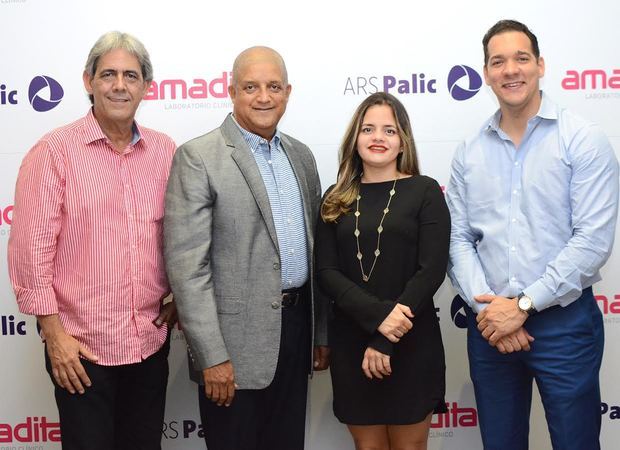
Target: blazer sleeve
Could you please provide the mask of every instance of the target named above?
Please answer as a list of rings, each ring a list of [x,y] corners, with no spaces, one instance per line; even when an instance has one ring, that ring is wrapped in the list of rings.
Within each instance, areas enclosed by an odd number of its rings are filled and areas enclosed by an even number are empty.
[[[210,187],[208,170],[201,155],[201,146],[207,142],[193,141],[178,148],[174,157],[166,193],[164,224],[164,254],[167,273],[177,306],[181,326],[188,343],[191,358],[196,369],[201,370],[230,360],[220,328],[214,292],[210,254],[212,238],[212,221],[215,196]]]
[[[311,256],[312,260],[313,269],[312,273],[314,313],[314,346],[328,346],[328,329],[329,299],[319,287],[317,276],[315,252],[313,251]],[[315,160],[308,148],[308,150],[312,163],[312,171],[309,177],[310,183],[309,190],[311,197],[312,206],[311,210],[312,212],[311,217],[313,221],[312,225],[313,227],[314,245],[316,245],[316,223],[313,222],[320,207],[321,201],[321,185]]]

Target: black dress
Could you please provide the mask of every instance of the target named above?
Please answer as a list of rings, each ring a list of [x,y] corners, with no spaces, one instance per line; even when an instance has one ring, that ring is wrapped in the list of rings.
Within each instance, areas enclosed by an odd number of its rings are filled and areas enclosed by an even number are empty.
[[[369,282],[363,282],[358,260],[355,235],[355,202],[347,215],[340,217],[336,223],[324,223],[319,217],[315,246],[319,287],[333,301],[333,315],[330,325],[331,371],[334,395],[334,413],[342,423],[357,425],[388,424],[395,425],[421,422],[430,412],[445,412],[445,358],[438,320],[434,307],[433,296],[443,281],[447,267],[450,235],[450,217],[441,189],[435,180],[425,176],[414,176],[396,181],[395,194],[383,224],[379,257]],[[377,245],[377,229],[388,200],[393,181],[360,185],[359,238],[365,273],[369,272]],[[376,330],[391,311],[395,301],[409,306],[414,314],[413,327],[397,344],[393,344]],[[364,352],[369,346],[391,356],[392,375],[381,379],[367,379],[361,368]]]

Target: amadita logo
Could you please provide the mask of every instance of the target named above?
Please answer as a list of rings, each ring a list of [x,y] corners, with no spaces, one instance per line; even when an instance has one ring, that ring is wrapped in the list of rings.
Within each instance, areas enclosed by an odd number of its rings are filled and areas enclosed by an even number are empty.
[[[455,325],[459,328],[467,328],[467,319],[464,310],[466,303],[459,295],[456,295],[453,300],[451,305],[450,312],[451,317]]]
[[[48,76],[42,75],[40,76],[36,76],[31,82],[28,91],[28,95],[29,101],[34,110],[40,112],[46,112],[56,107],[62,100],[64,93],[62,86],[55,80]]]
[[[477,94],[482,85],[482,80],[479,74],[471,67],[464,65],[456,65],[449,71],[447,83],[450,94],[455,100],[460,101],[468,100]]]

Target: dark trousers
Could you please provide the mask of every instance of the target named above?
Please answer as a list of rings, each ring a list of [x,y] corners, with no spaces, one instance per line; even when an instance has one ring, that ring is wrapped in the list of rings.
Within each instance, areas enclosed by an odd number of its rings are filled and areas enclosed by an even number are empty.
[[[82,359],[82,363],[92,383],[92,387],[87,387],[84,394],[72,394],[56,385],[53,379],[49,357],[45,351],[46,368],[55,386],[55,396],[60,418],[63,450],[151,450],[160,449],[163,425],[168,375],[169,338],[160,350],[145,360],[139,363],[117,366],[101,366]]]
[[[532,393],[532,382],[535,378],[542,401],[554,450],[600,450],[599,438],[601,422],[599,375],[603,352],[604,340],[602,315],[592,294],[592,288],[587,288],[578,300],[563,308],[558,306],[547,309],[527,319],[524,327],[535,339],[531,346],[531,351],[502,355],[486,341],[476,327],[475,314],[467,307],[468,331],[468,349],[471,377],[474,385],[483,443],[485,450],[524,450],[528,448],[529,421]]]
[[[304,450],[306,404],[310,355],[310,330],[309,299],[305,298],[302,304],[282,308],[282,328],[278,361],[274,379],[267,388],[258,390],[241,389],[236,391],[232,404],[228,407],[220,406],[206,398],[203,385],[198,386],[198,394],[201,418],[205,434],[205,440],[208,450]]]

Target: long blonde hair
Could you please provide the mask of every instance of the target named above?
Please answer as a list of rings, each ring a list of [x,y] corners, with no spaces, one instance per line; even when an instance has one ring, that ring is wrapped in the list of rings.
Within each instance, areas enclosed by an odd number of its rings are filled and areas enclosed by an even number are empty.
[[[398,133],[403,151],[397,156],[397,170],[401,173],[409,175],[420,175],[417,154],[409,117],[404,106],[397,98],[390,94],[383,92],[377,92],[366,98],[357,108],[349,125],[339,151],[339,167],[337,181],[334,187],[326,196],[321,207],[321,218],[326,222],[335,222],[341,215],[346,214],[359,193],[359,186],[363,165],[357,150],[357,139],[359,135],[365,114],[370,107],[378,105],[386,105],[390,106],[394,114]]]

